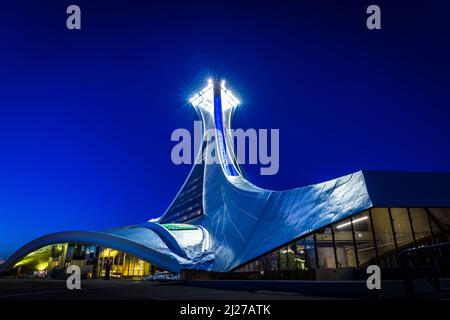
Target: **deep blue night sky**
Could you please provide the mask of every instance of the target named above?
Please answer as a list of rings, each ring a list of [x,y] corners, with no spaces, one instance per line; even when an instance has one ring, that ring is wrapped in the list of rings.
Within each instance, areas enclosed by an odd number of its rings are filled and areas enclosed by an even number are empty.
[[[79,1],[18,1],[1,2],[0,14],[0,257],[5,258],[25,243],[44,234],[66,230],[98,230],[138,223],[163,213],[189,172],[190,166],[174,166],[170,159],[172,129],[183,127],[191,129],[196,115],[185,103],[191,94],[202,88],[210,75],[221,75],[244,103],[234,117],[234,128],[280,128],[280,170],[277,176],[259,176],[259,166],[245,166],[250,179],[259,186],[280,190],[318,182],[363,169],[423,171],[450,171],[449,125],[450,103],[450,30],[448,1],[304,1],[276,3],[257,1]],[[77,3],[82,9],[82,31],[70,31],[65,28],[66,6]],[[380,4],[382,12],[382,31],[368,31],[365,26],[367,5]]]

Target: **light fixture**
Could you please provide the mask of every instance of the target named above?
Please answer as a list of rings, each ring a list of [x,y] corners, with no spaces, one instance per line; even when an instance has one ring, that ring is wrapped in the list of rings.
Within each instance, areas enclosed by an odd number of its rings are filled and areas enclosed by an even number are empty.
[[[195,107],[199,106],[204,109],[212,111],[213,109],[213,89],[214,83],[213,79],[209,78],[207,86],[202,90],[189,99],[189,102]],[[221,83],[221,87],[222,107],[224,111],[230,108],[234,108],[238,106],[240,102],[231,92],[231,91],[227,89],[225,85],[226,81],[222,79]]]
[[[364,217],[359,218],[352,221],[347,222],[340,225],[336,226],[337,229],[340,229],[347,226],[352,224],[352,223],[354,224],[364,220],[368,219],[368,216],[364,216]]]

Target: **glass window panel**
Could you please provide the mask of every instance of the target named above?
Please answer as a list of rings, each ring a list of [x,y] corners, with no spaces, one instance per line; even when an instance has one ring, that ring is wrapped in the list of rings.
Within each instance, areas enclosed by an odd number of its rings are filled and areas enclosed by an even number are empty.
[[[306,270],[313,268],[315,268],[315,262],[314,241],[312,236],[307,237],[307,238],[291,243],[279,250],[279,264],[280,270],[287,270],[291,271]]]
[[[279,270],[289,270],[289,255],[288,250],[289,252],[288,246],[282,247],[284,248],[279,249]]]
[[[276,250],[274,251],[269,253],[264,256],[260,259],[261,267],[262,270],[267,271],[275,271],[279,269],[279,252],[280,251]]]
[[[368,210],[354,217],[353,218],[353,224],[355,232],[355,236],[356,248],[360,265],[360,267],[364,268],[372,264],[376,264],[376,254],[373,236],[373,232]]]
[[[389,212],[387,208],[373,208],[371,210],[373,221],[373,227],[375,231],[375,234],[379,257],[380,257],[380,264],[383,266],[391,266],[395,265],[395,261],[391,258],[396,251],[394,237],[392,230]]]
[[[411,226],[407,210],[406,208],[391,208],[391,212],[393,220],[394,227],[396,234],[397,243],[399,248],[401,249],[406,247],[413,246],[413,237],[411,229]]]
[[[306,258],[305,249],[304,245],[303,245],[298,242],[294,242],[293,244],[289,246],[291,254],[291,258],[289,261],[289,266],[290,270],[306,270]]]
[[[262,271],[262,268],[261,259],[257,259],[259,260],[254,261],[253,267],[254,271],[258,271],[258,272]]]
[[[270,263],[270,270],[273,271],[279,270],[279,256],[278,252],[275,251],[270,254],[269,253]]]
[[[410,211],[411,216],[416,240],[422,243],[426,243],[431,244],[432,240],[430,226],[427,215],[426,211],[422,208],[411,208]]]
[[[346,219],[336,224],[333,227],[334,229],[336,249],[336,255],[338,263],[338,267],[356,267],[357,265],[355,253],[354,248],[352,227],[352,223],[350,219]]]
[[[316,234],[317,247],[319,268],[336,268],[335,259],[335,255],[333,243],[332,238],[331,228],[328,227],[318,231]]]
[[[316,267],[316,257],[314,245],[314,239],[312,235],[309,236],[297,241],[297,249],[299,253],[300,259],[304,259],[304,269],[306,270],[311,269],[315,269]]]
[[[450,215],[449,215],[447,220],[446,213],[446,208],[428,208],[428,209],[431,213],[430,219],[431,221],[431,226],[432,230],[436,243],[442,243],[450,241],[450,236],[444,232],[450,223]],[[444,231],[441,229],[444,228]],[[439,227],[438,225],[437,223],[439,223]]]
[[[298,253],[296,243],[294,242],[282,248],[279,253],[280,257],[279,263],[280,267],[280,270],[298,270],[300,267],[298,263],[298,258],[299,260]]]
[[[288,270],[303,270],[304,268],[304,259],[302,259],[304,254],[300,252],[304,252],[301,247],[298,246],[296,242],[295,242],[291,244],[289,244],[287,249],[288,265]]]

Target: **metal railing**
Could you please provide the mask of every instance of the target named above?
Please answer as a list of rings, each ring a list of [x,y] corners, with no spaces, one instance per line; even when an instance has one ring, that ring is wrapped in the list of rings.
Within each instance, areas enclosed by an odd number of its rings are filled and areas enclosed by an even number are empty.
[[[405,292],[408,298],[424,297],[450,291],[450,287],[442,287],[441,279],[448,276],[447,272],[450,266],[449,256],[442,251],[450,250],[450,242],[448,242],[439,244],[419,247],[405,250],[399,253],[399,257],[403,276],[404,286]],[[417,292],[414,279],[426,279],[431,286],[432,290],[427,291]]]

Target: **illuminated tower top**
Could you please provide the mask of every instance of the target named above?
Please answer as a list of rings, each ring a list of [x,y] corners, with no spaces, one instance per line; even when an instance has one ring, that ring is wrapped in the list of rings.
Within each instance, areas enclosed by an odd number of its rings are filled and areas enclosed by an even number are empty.
[[[190,99],[190,102],[199,113],[203,121],[205,131],[211,129],[215,130],[216,146],[220,156],[220,160],[223,170],[227,177],[237,176],[241,173],[236,162],[230,134],[231,130],[231,115],[240,102],[225,85],[225,80],[220,81],[215,79],[209,79],[208,84],[205,88]]]
[[[226,111],[231,108],[236,108],[241,102],[232,94],[230,90],[226,88],[225,84],[225,80],[220,81],[215,79],[209,79],[208,84],[205,88],[198,93],[193,96],[189,101],[194,106],[202,109],[206,111],[213,112],[214,106],[214,96],[220,95],[222,104],[222,110]]]

